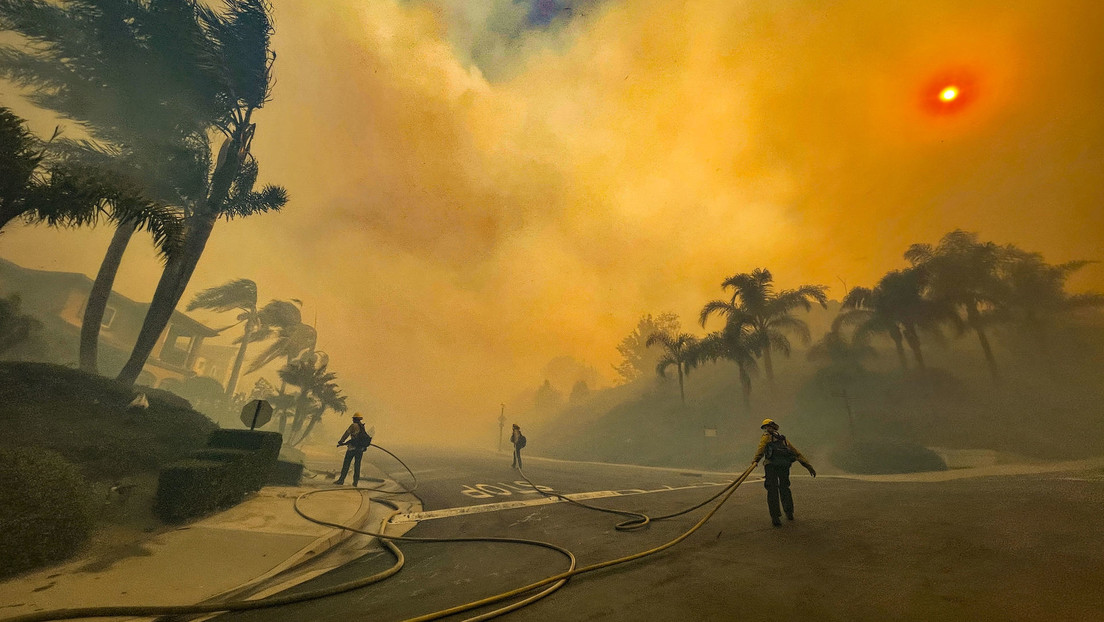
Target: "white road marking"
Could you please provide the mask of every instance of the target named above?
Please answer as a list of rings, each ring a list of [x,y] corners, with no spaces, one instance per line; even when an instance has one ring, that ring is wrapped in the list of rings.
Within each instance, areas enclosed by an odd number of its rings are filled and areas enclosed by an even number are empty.
[[[561,499],[543,497],[538,499],[505,502],[450,508],[438,510],[411,513],[397,516],[391,519],[391,524],[399,524],[489,512],[493,512],[527,507],[545,505],[565,502]],[[667,486],[653,490],[632,489],[599,491],[569,494],[565,496],[573,500],[583,500],[656,493],[716,486],[725,486],[732,482],[704,482],[683,486],[675,487]]]

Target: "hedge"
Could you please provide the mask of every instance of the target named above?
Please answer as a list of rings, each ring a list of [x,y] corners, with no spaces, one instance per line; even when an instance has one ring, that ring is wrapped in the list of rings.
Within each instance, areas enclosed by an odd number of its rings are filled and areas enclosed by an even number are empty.
[[[94,520],[94,506],[87,483],[76,468],[56,453],[39,449],[16,448],[0,450],[0,561],[0,576],[10,576],[31,568],[63,560],[75,553],[88,539]]]
[[[829,459],[834,466],[849,472],[863,474],[884,474],[938,471],[948,470],[941,456],[928,448],[907,441],[895,440],[860,440],[851,442],[836,449],[830,454]]]
[[[167,465],[160,473],[154,509],[155,513],[166,522],[178,522],[240,503],[246,494],[260,489],[267,481],[274,468],[283,439],[279,433],[242,430],[217,430],[211,434],[207,448],[194,452],[190,458]]]

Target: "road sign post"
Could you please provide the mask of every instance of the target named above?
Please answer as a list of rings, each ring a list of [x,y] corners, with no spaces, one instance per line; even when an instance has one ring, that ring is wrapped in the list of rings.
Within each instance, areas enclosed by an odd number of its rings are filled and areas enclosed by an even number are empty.
[[[249,426],[249,430],[253,430],[257,427],[262,427],[269,422],[273,413],[273,407],[267,400],[254,400],[244,405],[241,414],[241,420],[244,425]]]
[[[503,448],[503,440],[504,424],[506,420],[504,413],[504,403],[501,406],[500,416],[498,419],[500,430],[498,446],[498,452],[501,453]]]

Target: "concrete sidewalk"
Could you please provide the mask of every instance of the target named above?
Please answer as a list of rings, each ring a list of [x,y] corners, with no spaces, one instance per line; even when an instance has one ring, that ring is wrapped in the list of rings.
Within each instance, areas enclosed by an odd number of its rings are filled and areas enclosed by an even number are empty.
[[[74,607],[162,605],[186,605],[205,601],[255,598],[293,586],[328,569],[351,560],[378,545],[373,538],[309,522],[295,512],[294,502],[301,493],[332,487],[329,477],[305,478],[300,487],[265,487],[233,508],[156,535],[135,545],[133,555],[111,560],[88,558],[75,560],[0,583],[0,619],[38,611]],[[371,497],[384,496],[407,512],[422,505],[413,495],[366,491],[367,486],[401,493],[401,489],[366,461],[360,488],[344,487],[339,491],[311,496],[299,504],[305,513],[322,520],[375,532],[392,510],[383,504],[370,502]]]

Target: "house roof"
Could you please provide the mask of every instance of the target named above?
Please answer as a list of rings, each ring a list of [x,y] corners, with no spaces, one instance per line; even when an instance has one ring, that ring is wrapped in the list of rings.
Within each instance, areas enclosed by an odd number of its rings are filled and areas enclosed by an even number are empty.
[[[40,270],[27,268],[0,257],[0,278],[4,272],[14,273],[36,284],[43,283],[50,281],[55,284],[63,284],[80,287],[90,291],[93,282],[91,278],[80,273]],[[220,332],[203,324],[179,311],[174,310],[171,321],[176,324],[187,328],[199,335],[205,337],[216,337]],[[113,290],[110,295],[112,303],[119,302],[136,307],[144,312],[148,310],[150,303],[137,302]]]

